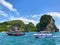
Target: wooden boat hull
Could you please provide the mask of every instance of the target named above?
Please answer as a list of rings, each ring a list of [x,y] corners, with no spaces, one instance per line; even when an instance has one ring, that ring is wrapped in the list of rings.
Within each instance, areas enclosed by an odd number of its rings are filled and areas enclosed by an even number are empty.
[[[7,33],[8,35],[13,36],[20,36],[25,35],[25,33],[19,34],[17,34]]]

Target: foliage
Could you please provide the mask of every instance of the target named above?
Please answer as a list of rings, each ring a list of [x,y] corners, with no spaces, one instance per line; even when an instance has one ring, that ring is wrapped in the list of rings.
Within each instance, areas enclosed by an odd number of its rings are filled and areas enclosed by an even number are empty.
[[[38,24],[35,26],[34,25],[32,22],[30,22],[27,24],[26,25],[23,21],[19,20],[14,20],[1,23],[0,24],[0,31],[8,31],[10,27],[14,24],[21,25],[21,31],[28,32],[38,32],[36,31],[40,32],[38,31],[43,31],[43,30],[50,22],[51,18],[52,18],[54,22],[53,26],[54,24],[54,28],[53,29],[55,29],[55,32],[59,31],[55,24],[55,20],[51,17],[53,16],[48,15],[44,14],[46,15],[41,16],[41,18]],[[54,30],[52,30],[52,31],[53,31]]]
[[[8,31],[12,25],[16,24],[17,25],[21,25],[21,31],[28,31],[25,29],[29,28],[28,32],[29,31],[36,31],[36,28],[33,23],[30,22],[29,24],[24,24],[24,22],[20,20],[14,20],[12,21],[11,21],[0,23],[0,31]]]
[[[25,32],[26,30],[26,32],[33,31],[31,32],[36,31],[36,28],[32,22],[29,22],[29,24],[26,24]]]
[[[52,16],[45,14],[42,16],[41,17],[40,22],[36,25],[38,32],[41,31],[43,31],[44,27],[45,29],[46,27],[50,22],[52,18],[54,22],[53,26],[54,24],[54,28],[56,32],[58,30],[55,24],[55,21],[52,17]]]

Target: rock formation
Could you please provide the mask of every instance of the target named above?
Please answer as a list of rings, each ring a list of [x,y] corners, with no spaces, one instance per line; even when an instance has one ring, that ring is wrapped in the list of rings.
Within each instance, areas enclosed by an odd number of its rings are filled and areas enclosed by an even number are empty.
[[[38,32],[41,31],[47,31],[54,32],[58,32],[59,31],[55,24],[55,21],[52,16],[46,14],[42,16],[41,17],[40,22],[36,25]]]

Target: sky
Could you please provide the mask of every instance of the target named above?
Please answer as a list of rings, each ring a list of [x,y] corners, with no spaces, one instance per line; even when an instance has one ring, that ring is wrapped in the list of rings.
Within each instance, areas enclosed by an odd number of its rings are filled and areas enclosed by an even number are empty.
[[[0,0],[0,24],[2,22],[14,20],[21,20],[25,23],[28,24],[26,23],[33,22],[34,25],[36,25],[39,21],[42,15],[45,14],[51,15],[55,20],[55,23],[56,25],[59,29],[60,31],[60,24],[59,26],[60,22],[60,0]]]

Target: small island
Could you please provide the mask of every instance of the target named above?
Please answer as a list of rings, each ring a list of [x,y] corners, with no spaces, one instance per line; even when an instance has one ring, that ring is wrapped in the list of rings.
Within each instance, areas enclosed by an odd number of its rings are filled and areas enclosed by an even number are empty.
[[[43,14],[45,15],[41,16],[41,18],[38,24],[36,25],[38,32],[41,31],[47,31],[54,32],[58,32],[60,30],[56,27],[55,22],[55,21],[51,15]]]
[[[11,27],[15,27],[13,26],[11,26],[15,24],[20,25],[19,28],[20,29],[21,28],[21,31],[24,32],[34,32],[47,31],[54,32],[58,32],[59,30],[55,24],[55,21],[51,15],[50,15],[45,14],[41,16],[40,20],[36,26],[31,22],[30,22],[27,24],[26,24],[21,20],[14,20],[1,23],[0,24],[0,32],[5,31],[3,32],[7,32]],[[20,27],[20,26],[21,26],[22,27]],[[15,29],[15,31],[16,31],[16,30]]]

